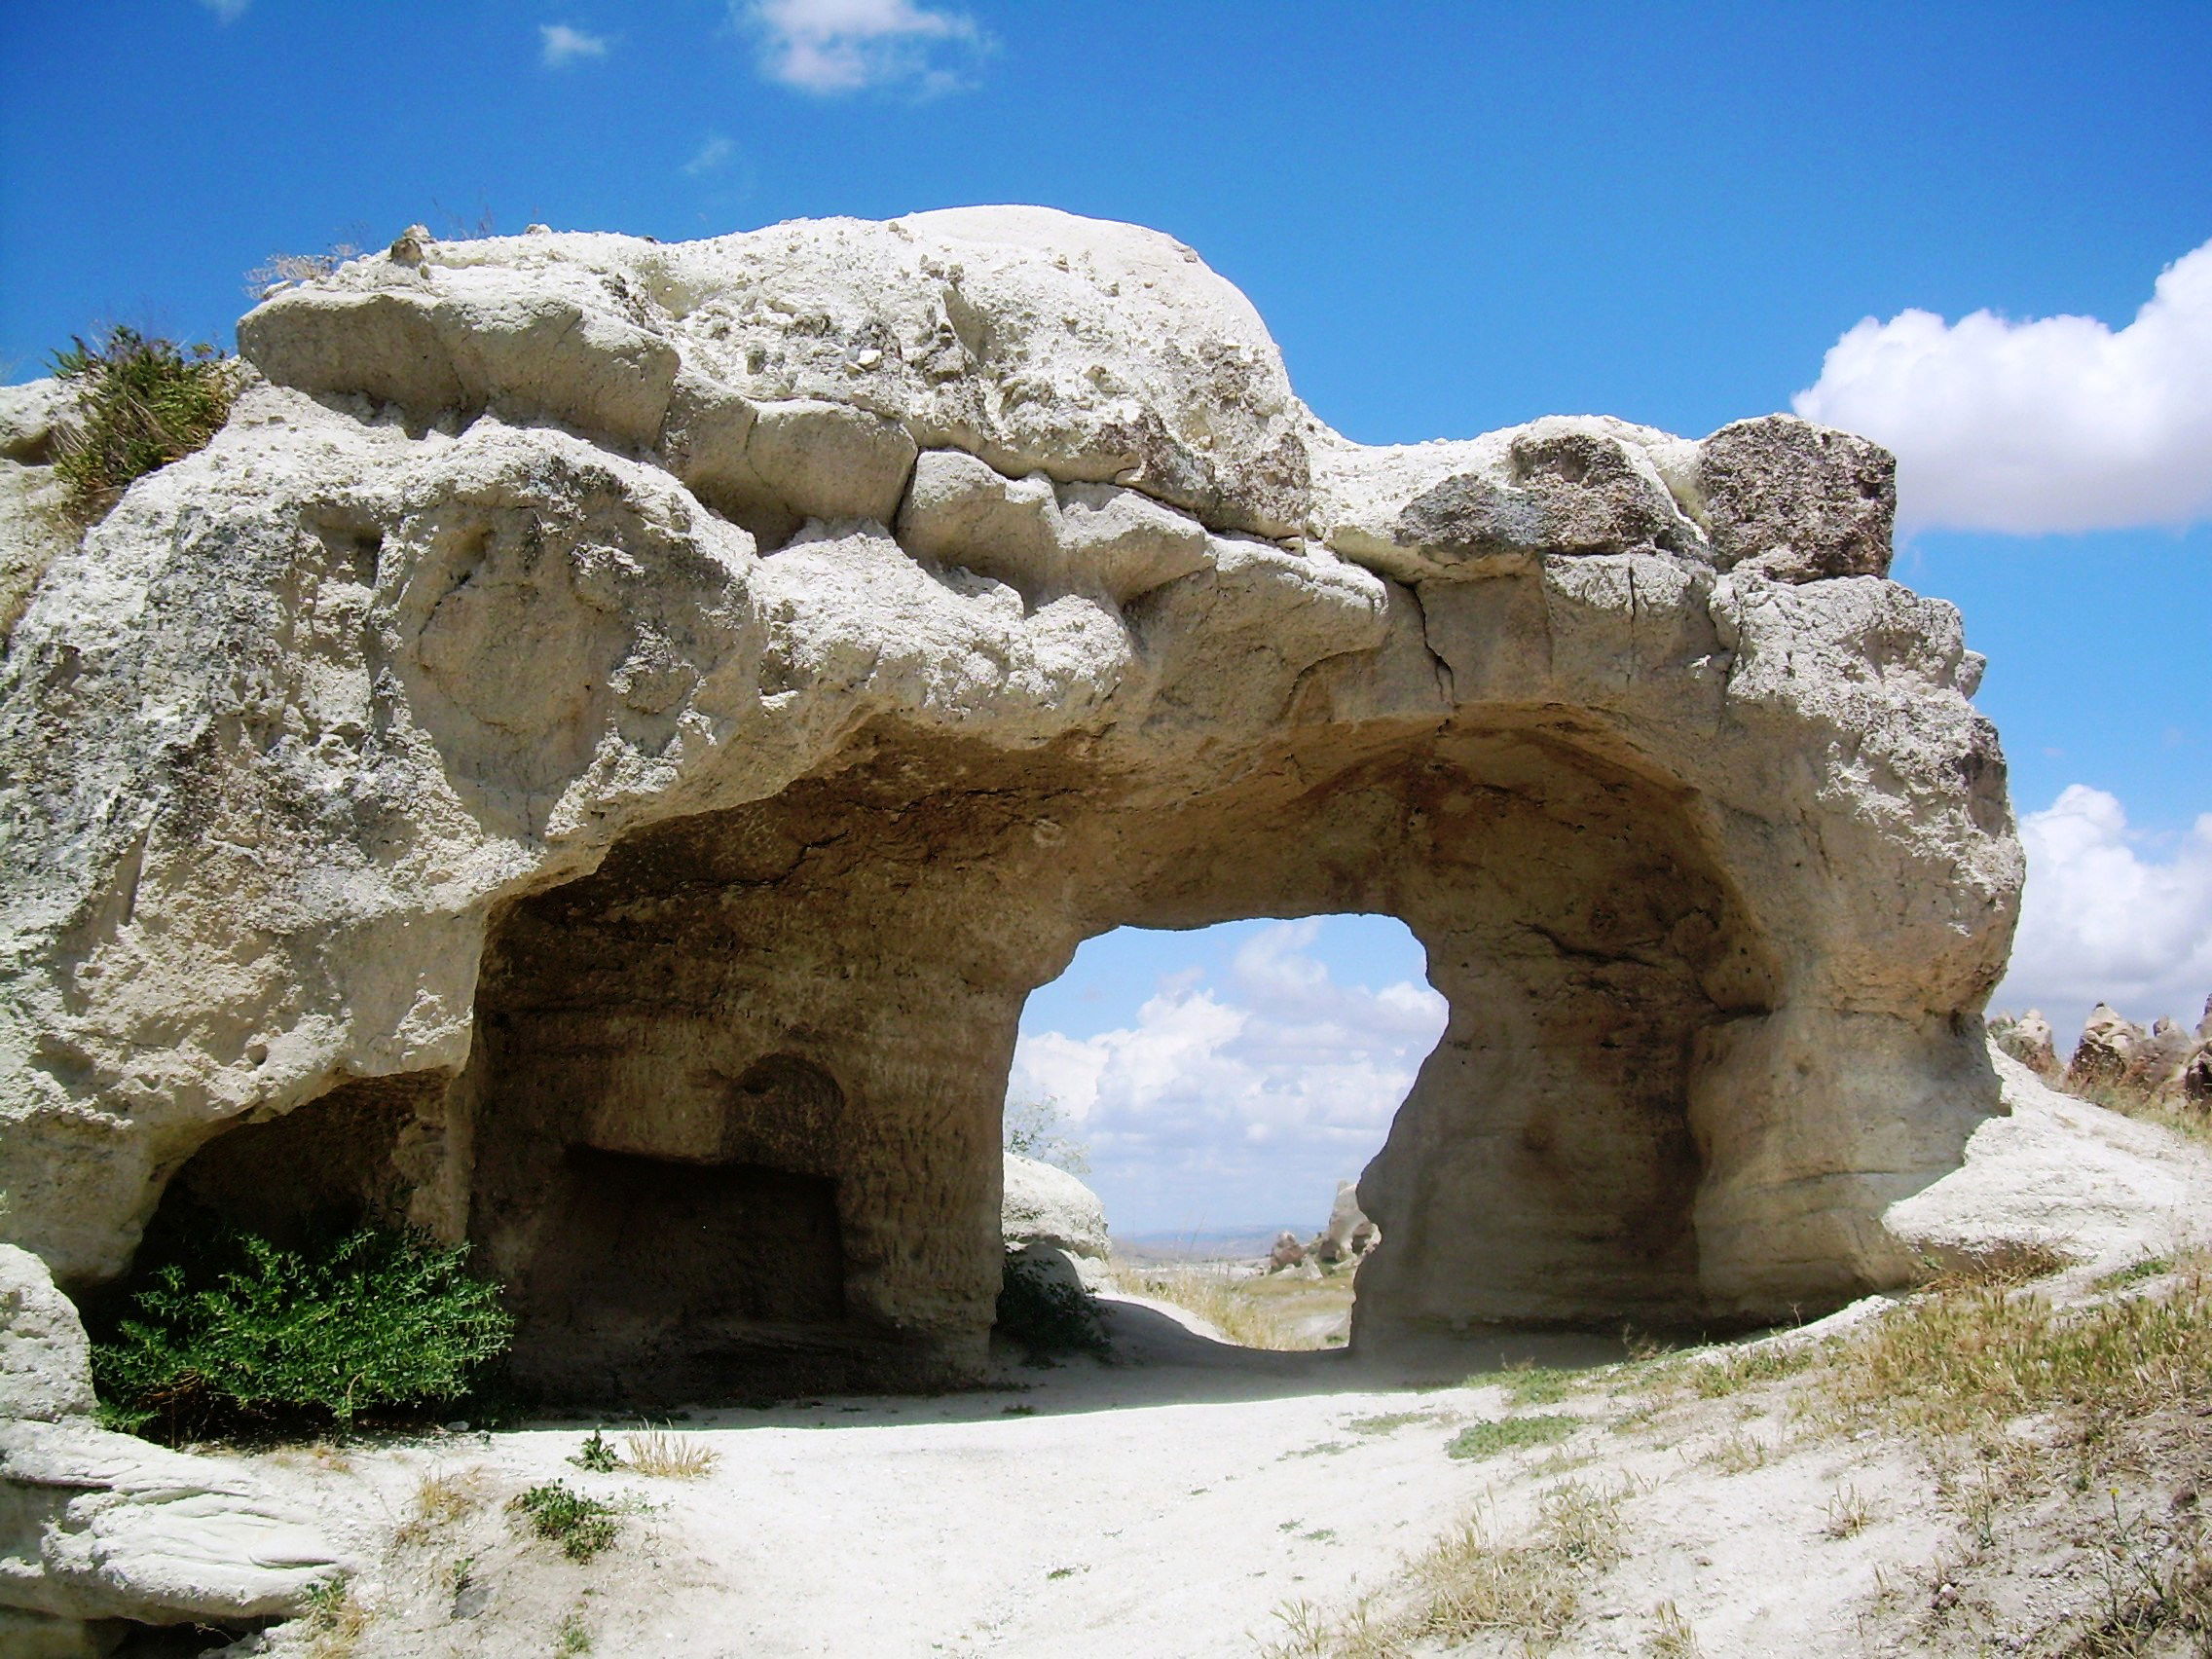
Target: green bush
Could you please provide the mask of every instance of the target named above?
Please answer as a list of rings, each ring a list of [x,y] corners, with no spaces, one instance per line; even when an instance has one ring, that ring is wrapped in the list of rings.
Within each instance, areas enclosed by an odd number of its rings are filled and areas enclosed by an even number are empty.
[[[996,1329],[1028,1349],[1033,1358],[1058,1353],[1085,1351],[1105,1355],[1110,1346],[1095,1298],[1078,1285],[1070,1284],[1044,1266],[1010,1251],[1006,1257],[1001,1290],[996,1305]]]
[[[97,520],[130,482],[203,447],[227,420],[240,384],[237,362],[203,343],[184,350],[166,339],[147,339],[128,327],[117,326],[97,348],[76,338],[72,349],[55,354],[55,374],[74,387],[79,412],[56,434],[55,469],[64,486],[68,508],[83,524]]]
[[[466,1246],[442,1247],[415,1234],[372,1227],[323,1232],[293,1251],[201,1214],[153,1238],[123,1297],[125,1311],[92,1346],[93,1377],[109,1421],[170,1438],[245,1429],[350,1425],[361,1414],[415,1413],[450,1406],[467,1395],[510,1341],[512,1325],[496,1286],[465,1275]]]

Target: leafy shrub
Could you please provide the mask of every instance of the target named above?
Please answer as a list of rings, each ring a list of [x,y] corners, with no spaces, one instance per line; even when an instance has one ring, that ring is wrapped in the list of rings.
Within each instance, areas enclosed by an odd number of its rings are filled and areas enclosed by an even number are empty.
[[[509,1509],[522,1515],[537,1537],[558,1543],[569,1559],[584,1563],[615,1543],[618,1526],[617,1513],[610,1503],[576,1492],[558,1480],[527,1490],[510,1500]]]
[[[125,1293],[128,1309],[93,1346],[93,1378],[109,1419],[141,1430],[153,1424],[166,1437],[252,1428],[351,1423],[360,1413],[414,1412],[448,1406],[465,1396],[510,1341],[512,1325],[496,1286],[465,1275],[466,1246],[442,1247],[417,1235],[373,1227],[324,1232],[294,1251],[198,1214],[152,1240]]]
[[[997,1330],[1026,1347],[1033,1357],[1083,1350],[1103,1356],[1110,1346],[1095,1298],[1078,1285],[1069,1283],[1044,1266],[1011,1252],[1007,1255],[996,1313]]]
[[[97,348],[78,338],[71,349],[55,354],[55,373],[74,387],[79,411],[56,434],[55,469],[64,486],[67,508],[80,522],[90,523],[102,516],[130,482],[203,447],[227,420],[240,384],[237,363],[203,342],[184,350],[165,338],[146,339],[129,327],[117,326]]]

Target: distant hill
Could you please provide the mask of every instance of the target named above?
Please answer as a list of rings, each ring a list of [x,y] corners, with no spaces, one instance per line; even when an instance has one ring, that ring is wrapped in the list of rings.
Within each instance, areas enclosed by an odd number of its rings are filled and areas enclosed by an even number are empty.
[[[1288,1230],[1304,1239],[1313,1230],[1291,1222],[1269,1224],[1246,1224],[1227,1228],[1113,1235],[1113,1250],[1118,1257],[1142,1262],[1233,1260],[1265,1256],[1279,1234]]]

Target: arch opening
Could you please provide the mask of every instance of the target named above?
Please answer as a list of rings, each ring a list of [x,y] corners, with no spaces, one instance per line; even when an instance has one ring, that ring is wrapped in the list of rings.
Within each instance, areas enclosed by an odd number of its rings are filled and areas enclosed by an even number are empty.
[[[1065,972],[1026,999],[1008,1094],[1010,1128],[1049,1117],[1077,1161],[1039,1151],[1078,1174],[1097,1195],[1110,1230],[1116,1289],[1186,1304],[1242,1346],[1321,1349],[1346,1343],[1357,1272],[1378,1235],[1345,1192],[1374,1156],[1445,1023],[1445,1001],[1427,982],[1423,948],[1398,918],[1375,913],[1226,922],[1185,932],[1124,928],[1083,941]]]

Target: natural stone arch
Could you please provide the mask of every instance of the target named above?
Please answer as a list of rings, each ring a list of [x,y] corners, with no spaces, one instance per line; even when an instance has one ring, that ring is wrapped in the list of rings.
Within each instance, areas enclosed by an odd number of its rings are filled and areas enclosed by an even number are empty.
[[[240,337],[265,375],[208,450],[147,480],[44,577],[0,664],[0,772],[13,842],[0,1032],[6,1227],[78,1286],[114,1276],[176,1171],[211,1191],[225,1147],[350,1145],[310,1126],[377,1094],[392,1144],[363,1155],[394,1215],[458,1238],[574,1333],[608,1311],[538,1245],[544,1195],[688,1170],[685,1203],[738,1239],[788,1235],[804,1297],[753,1310],[659,1284],[661,1330],[633,1329],[562,1387],[673,1388],[706,1373],[669,1330],[720,1318],[855,1380],[959,1374],[978,1360],[995,1263],[996,1108],[1021,999],[1093,932],[1359,907],[1401,915],[1426,942],[1454,1019],[1366,1185],[1384,1233],[1357,1340],[1484,1320],[1753,1319],[1835,1303],[1908,1271],[1883,1212],[1946,1170],[1997,1093],[1974,1025],[2008,944],[2020,872],[1993,732],[1967,702],[1978,674],[1952,609],[1887,582],[1888,459],[1863,442],[1775,417],[1688,442],[1613,421],[1556,420],[1468,442],[1363,450],[1304,412],[1243,298],[1164,238],[1024,209],[776,231],[679,248],[599,238],[511,238],[360,264],[257,310]]]

